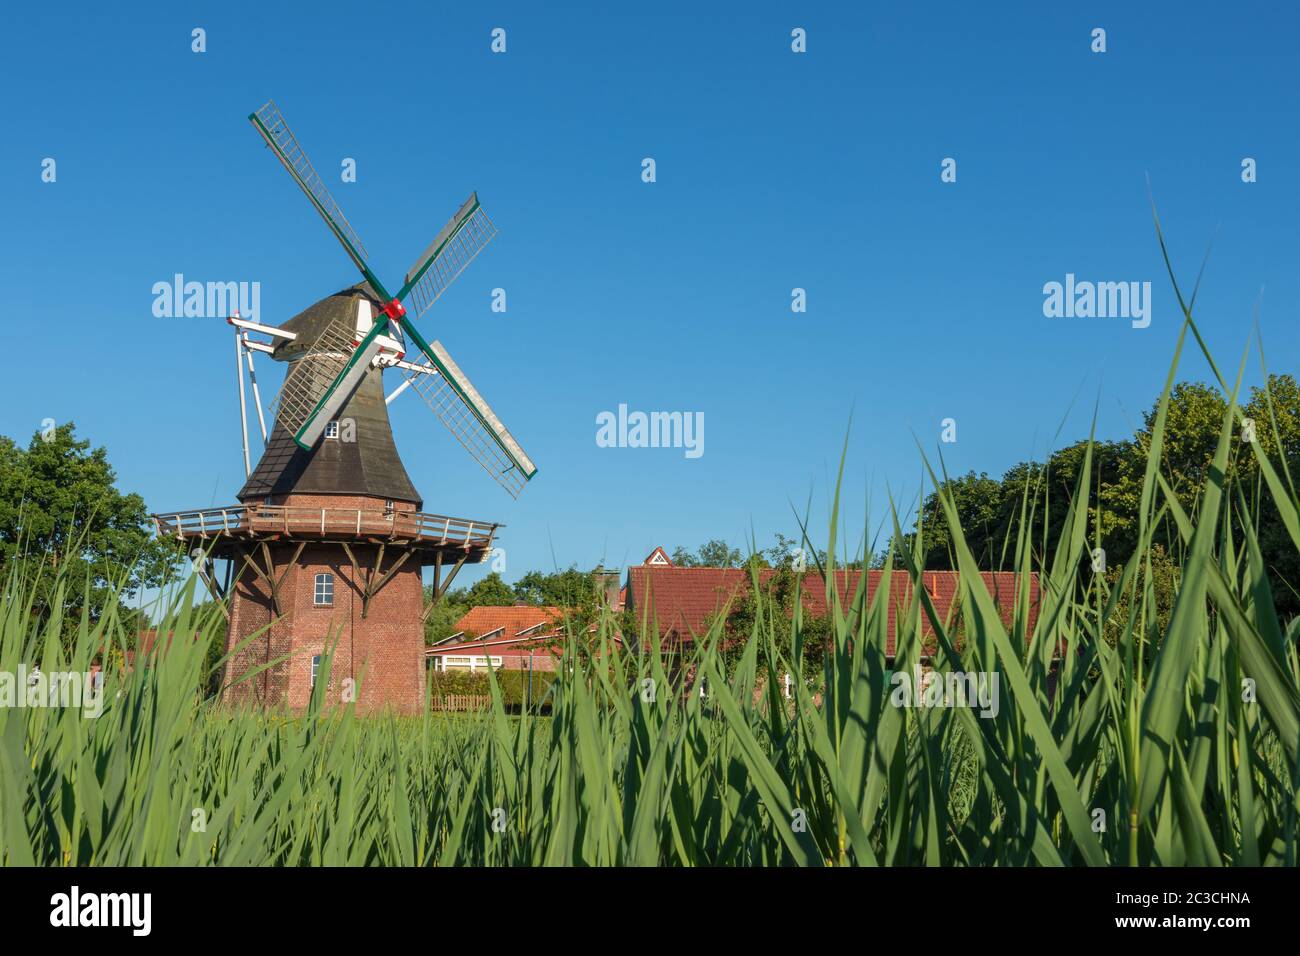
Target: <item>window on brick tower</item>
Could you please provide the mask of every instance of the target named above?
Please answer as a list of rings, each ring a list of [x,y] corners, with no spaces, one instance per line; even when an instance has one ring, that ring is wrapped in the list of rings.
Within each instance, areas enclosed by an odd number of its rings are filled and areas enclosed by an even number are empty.
[[[334,593],[334,576],[330,573],[320,573],[315,576],[314,601],[315,606],[332,606]]]
[[[337,421],[331,421],[327,423],[325,430],[324,437],[327,439],[337,439],[339,432],[339,425]]]
[[[321,657],[319,654],[312,657],[311,668],[311,682],[310,686],[314,687],[316,683]]]

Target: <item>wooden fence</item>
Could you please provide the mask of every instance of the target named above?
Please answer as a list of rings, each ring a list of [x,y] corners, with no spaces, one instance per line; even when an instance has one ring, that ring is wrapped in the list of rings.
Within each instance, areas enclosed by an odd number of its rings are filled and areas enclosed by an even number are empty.
[[[431,697],[431,709],[441,711],[470,711],[484,709],[491,705],[491,695],[435,695]]]

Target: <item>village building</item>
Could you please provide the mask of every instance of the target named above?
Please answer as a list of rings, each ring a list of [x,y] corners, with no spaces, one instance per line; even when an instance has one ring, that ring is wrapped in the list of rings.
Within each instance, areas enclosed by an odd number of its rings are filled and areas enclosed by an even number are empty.
[[[707,633],[713,622],[743,600],[751,588],[751,571],[747,568],[682,567],[675,564],[662,547],[655,548],[642,564],[629,569],[624,605],[649,634],[657,630],[662,649],[670,653],[681,650]],[[885,577],[882,570],[837,569],[832,573],[841,609],[847,610],[864,583],[867,602],[874,601]],[[913,584],[906,571],[896,570],[890,576],[890,599],[887,605],[888,658],[892,663],[899,621],[907,616],[913,597]],[[960,574],[954,571],[924,571],[920,577],[941,621],[950,620],[958,601]],[[1020,576],[1013,572],[981,572],[981,576],[1005,623],[1010,625]],[[828,617],[827,590],[822,576],[814,569],[802,574],[802,600],[805,615],[820,618]],[[1036,575],[1029,575],[1030,629],[1036,620],[1039,601],[1039,583]],[[770,567],[757,570],[759,588],[767,588],[778,571]],[[935,633],[925,614],[920,615],[923,644]]]
[[[513,606],[480,606],[472,608],[457,622],[457,632],[426,648],[424,654],[427,669],[437,672],[461,671],[478,672],[490,666],[494,669],[554,671],[563,643],[563,610],[557,607],[520,604]]]
[[[630,611],[643,632],[642,650],[651,649],[650,633],[658,633],[661,652],[677,657],[706,634],[719,617],[736,608],[751,589],[751,572],[746,568],[681,567],[675,564],[662,547],[656,547],[640,565],[629,568],[625,585],[606,573],[604,599],[613,612]],[[426,667],[436,671],[499,669],[554,672],[568,635],[563,608],[520,605],[505,607],[480,606],[471,609],[457,622],[457,632],[425,650]],[[890,600],[886,608],[887,660],[893,662],[898,624],[909,613],[914,587],[906,572],[896,571],[890,577]],[[952,571],[925,571],[921,579],[940,619],[949,621],[957,605],[960,575]],[[849,608],[859,587],[865,585],[867,601],[873,601],[885,578],[882,570],[845,569],[833,572],[841,608]],[[1011,623],[1019,576],[1012,572],[984,572],[980,574],[1007,626]],[[827,592],[821,576],[814,570],[801,576],[804,614],[822,619],[828,615]],[[1029,576],[1030,629],[1036,620],[1039,600],[1037,575]],[[925,615],[920,616],[923,645],[930,646],[935,631]],[[757,571],[759,587],[770,586],[777,569],[765,568]],[[594,637],[595,624],[587,629]]]

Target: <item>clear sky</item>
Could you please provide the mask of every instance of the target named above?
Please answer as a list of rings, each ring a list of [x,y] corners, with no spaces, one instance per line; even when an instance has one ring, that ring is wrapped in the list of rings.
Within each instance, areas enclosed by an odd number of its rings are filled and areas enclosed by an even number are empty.
[[[392,284],[474,188],[501,233],[420,323],[426,337],[441,340],[539,465],[539,474],[516,503],[483,473],[411,393],[391,406],[399,449],[428,511],[504,522],[508,580],[534,568],[636,564],[654,547],[795,533],[792,503],[824,531],[827,497],[851,415],[846,476],[850,537],[882,518],[889,488],[907,506],[920,486],[917,440],[934,452],[944,417],[957,419],[957,442],[942,447],[950,471],[1002,471],[1062,440],[1084,437],[1097,396],[1101,438],[1125,437],[1160,390],[1178,329],[1177,309],[1155,243],[1146,189],[1149,174],[1176,262],[1189,284],[1211,236],[1215,243],[1198,310],[1215,356],[1234,369],[1250,334],[1256,298],[1271,369],[1295,372],[1300,156],[1298,13],[1282,3],[898,4],[537,4],[243,3],[21,4],[8,9],[0,43],[6,81],[0,88],[0,262],[10,330],[0,365],[0,431],[25,443],[44,418],[75,422],[80,435],[107,446],[122,488],[140,492],[154,511],[231,503],[243,478],[231,332],[219,318],[155,318],[152,286],[172,279],[260,282],[262,320],[277,324],[358,276],[245,117],[273,97],[367,247],[378,274]],[[1087,281],[1151,282],[1151,325],[1136,330],[1126,318],[1045,318],[1043,285],[1070,274]],[[619,408],[704,413],[704,450],[597,447],[596,416]],[[357,182],[339,182],[343,157],[356,159]],[[282,368],[261,363],[263,386],[278,384]],[[1257,160],[1257,183],[1242,183],[1244,157]],[[506,53],[491,53],[492,29],[506,30]],[[791,312],[793,288],[806,289],[807,312]],[[957,160],[957,182],[941,182],[943,159]],[[206,29],[206,53],[191,52],[193,28]],[[496,287],[507,290],[507,313],[490,311]],[[793,29],[805,29],[807,53],[791,51]],[[655,159],[657,182],[642,182],[643,158]],[[57,181],[41,182],[44,158],[56,160]],[[1106,52],[1090,51],[1096,27],[1106,29]],[[1193,354],[1185,376],[1209,375]]]

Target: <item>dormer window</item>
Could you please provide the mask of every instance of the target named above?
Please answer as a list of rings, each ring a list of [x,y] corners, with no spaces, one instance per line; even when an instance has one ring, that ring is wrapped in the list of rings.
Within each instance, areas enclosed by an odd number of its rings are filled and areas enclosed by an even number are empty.
[[[337,439],[339,435],[339,423],[336,421],[331,421],[326,424],[324,435],[325,439]]]

